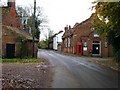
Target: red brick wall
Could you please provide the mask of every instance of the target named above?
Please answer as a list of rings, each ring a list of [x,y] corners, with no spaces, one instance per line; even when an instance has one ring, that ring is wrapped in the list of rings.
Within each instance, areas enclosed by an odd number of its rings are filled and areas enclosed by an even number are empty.
[[[21,43],[18,39],[19,37],[16,33],[12,31],[7,29],[7,28],[4,27],[6,26],[2,27],[2,56],[5,57],[6,55],[6,44],[15,44],[15,57],[20,57],[20,51],[21,53],[20,46],[21,48]],[[32,41],[27,41],[25,44],[28,49],[28,57],[32,57],[32,44],[33,46]],[[35,53],[34,51],[34,56],[37,57],[37,53],[38,49],[37,47],[37,43],[36,41],[34,46],[36,47],[34,47]]]
[[[5,29],[7,28],[2,27],[2,56],[5,57],[6,55],[6,44],[14,44],[17,45],[15,44],[19,45],[18,44],[16,41],[16,37],[17,39],[16,33],[15,35],[12,31],[11,33],[10,30]],[[15,48],[15,52],[18,51],[16,46]],[[15,56],[17,56],[17,53],[15,53]]]
[[[19,18],[17,17],[15,9],[11,7],[10,10],[10,12],[3,16],[2,21],[3,25],[5,25],[15,27],[19,29],[19,30],[23,30],[23,27],[21,23]]]
[[[78,24],[79,25],[74,28],[74,33],[72,33],[76,36],[74,38],[75,50],[75,54],[76,52],[76,46],[77,42],[81,42],[81,37],[84,36],[88,36],[91,31],[92,23],[91,25],[90,21],[86,20],[88,21],[86,21],[82,23]],[[87,42],[87,37],[86,40]],[[85,53],[86,53],[86,52],[85,51]]]
[[[15,2],[9,2],[9,7],[7,7],[8,12],[4,15],[3,14],[2,23],[4,25],[18,28],[19,30],[23,30],[23,26],[20,21],[19,17],[17,16],[15,6]],[[20,48],[21,42],[17,42],[17,38],[19,37],[18,34],[15,33],[15,32],[8,30],[4,27],[2,29],[3,36],[2,41],[3,47],[2,52],[3,50],[3,58],[6,54],[5,50],[6,52],[6,45],[7,43],[14,44],[15,44],[16,48],[15,46],[15,56],[20,56]],[[32,42],[30,41],[29,40],[26,44],[26,46],[30,49],[28,50],[32,50]],[[37,45],[37,41],[35,44],[35,50],[34,48],[35,51],[34,56],[37,57],[37,49],[38,51]],[[30,57],[32,57],[32,55],[30,51],[28,55]],[[11,0],[14,1],[16,0]]]
[[[106,57],[113,56],[113,52],[112,51],[111,46],[105,47],[105,41],[106,43],[105,36],[103,36],[103,35],[98,38],[95,38],[94,35],[94,31],[91,29],[93,28],[92,21],[94,18],[94,13],[90,18],[81,23],[77,24],[79,23],[75,24],[76,25],[72,28],[73,30],[73,37],[71,39],[71,47],[67,48],[69,47],[65,47],[64,50],[65,52],[69,52],[76,53],[77,51],[77,50],[76,46],[78,42],[82,42],[83,45],[85,41],[86,43],[87,41],[87,51],[84,51],[83,50],[83,55],[89,56],[92,54],[88,52],[90,50],[92,50],[93,45],[93,41],[96,40],[100,42],[100,48],[101,46],[100,50],[100,54],[102,57]],[[69,35],[70,29],[66,28],[68,29],[67,31],[65,27],[65,32],[64,36],[66,36],[66,39]],[[64,40],[64,46],[65,44],[66,43],[68,43],[68,41],[66,42]],[[74,48],[73,50],[72,43],[74,47]]]
[[[2,16],[2,23],[3,23],[3,25],[12,26],[12,27],[15,27],[18,28],[19,30],[23,30],[23,25],[21,23],[20,19],[19,19],[19,17],[17,16],[17,13],[16,13],[15,0],[9,0],[8,7],[6,7],[7,10],[6,10],[7,12]],[[3,7],[4,8],[4,7]],[[4,9],[3,10],[4,10]],[[4,12],[4,11],[3,11]]]

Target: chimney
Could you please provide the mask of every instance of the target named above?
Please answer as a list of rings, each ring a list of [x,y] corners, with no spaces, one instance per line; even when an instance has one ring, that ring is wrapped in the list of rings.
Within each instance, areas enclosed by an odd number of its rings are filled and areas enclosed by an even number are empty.
[[[70,31],[71,27],[69,24],[69,29]]]
[[[8,7],[12,7],[15,8],[15,0],[8,0]]]
[[[64,29],[66,33],[68,30],[68,25],[67,24],[65,28]]]

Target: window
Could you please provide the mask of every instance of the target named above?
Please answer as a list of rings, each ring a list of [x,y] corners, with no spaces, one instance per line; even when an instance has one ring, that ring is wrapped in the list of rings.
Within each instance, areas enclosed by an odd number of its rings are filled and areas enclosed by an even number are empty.
[[[67,38],[65,38],[65,47],[67,47]]]
[[[70,38],[68,36],[68,47],[70,47]]]
[[[83,47],[83,51],[87,51],[87,42],[84,42]]]
[[[87,46],[87,42],[84,42],[84,46],[86,47]]]

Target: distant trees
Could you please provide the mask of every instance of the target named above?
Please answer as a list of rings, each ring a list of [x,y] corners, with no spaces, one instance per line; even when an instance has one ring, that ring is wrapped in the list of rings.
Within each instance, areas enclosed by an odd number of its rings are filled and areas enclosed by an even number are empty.
[[[38,45],[38,47],[44,49],[48,49],[49,48],[48,45],[49,47],[50,37],[52,37],[54,35],[54,31],[50,29],[48,29],[47,33],[44,33],[45,39],[41,41]]]
[[[100,28],[99,31],[102,34],[106,35],[107,38],[109,43],[112,44],[113,47],[115,60],[118,62],[120,62],[120,1],[118,2],[94,2],[96,5],[94,7],[96,11],[96,13],[99,17],[102,23],[103,24],[100,24],[96,22],[95,25],[95,26]]]

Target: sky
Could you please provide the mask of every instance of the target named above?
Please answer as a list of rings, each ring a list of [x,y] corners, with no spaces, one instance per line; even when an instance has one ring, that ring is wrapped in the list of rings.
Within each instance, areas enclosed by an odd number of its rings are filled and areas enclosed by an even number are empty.
[[[90,17],[90,15],[95,11],[91,11],[91,9],[90,9],[92,5],[91,2],[95,1],[93,0],[36,0],[37,7],[38,6],[43,7],[44,11],[43,10],[44,15],[46,15],[48,19],[48,25],[52,31],[53,30],[56,33],[60,31],[60,30],[64,30],[64,27],[67,25],[71,25],[72,28],[75,24],[75,23],[79,23],[85,20]],[[29,6],[34,4],[34,0],[16,0],[16,5],[25,6]],[[1,1],[6,3],[8,1],[6,0],[1,0]],[[44,38],[44,34],[42,34],[41,36],[42,40]],[[46,33],[45,31],[44,33]]]

